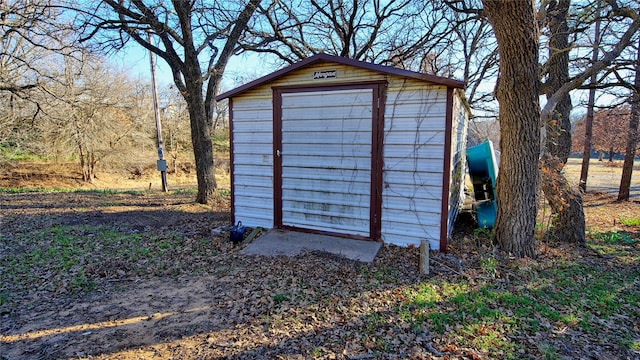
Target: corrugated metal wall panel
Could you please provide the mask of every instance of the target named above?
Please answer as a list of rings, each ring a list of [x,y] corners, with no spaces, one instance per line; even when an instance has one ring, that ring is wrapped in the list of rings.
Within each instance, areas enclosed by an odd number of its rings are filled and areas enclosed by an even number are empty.
[[[384,171],[399,171],[409,173],[421,172],[421,174],[428,173],[435,173],[440,172],[442,175],[443,165],[443,159],[431,158],[423,158],[413,157],[410,162],[405,159],[395,158],[397,159],[389,159],[386,163],[385,161]]]
[[[451,157],[451,170],[448,217],[447,224],[447,238],[451,236],[455,220],[461,208],[465,198],[466,157],[468,118],[468,110],[463,102],[464,91],[456,90],[454,94],[452,126]]]
[[[365,236],[369,235],[367,231],[362,230],[369,227],[369,223],[368,219],[364,219],[364,214],[354,213],[352,217],[348,217],[343,215],[335,216],[330,214],[338,213],[334,210],[323,213],[315,213],[311,210],[305,209],[292,209],[287,215],[290,222],[300,228],[310,229],[335,233],[338,231],[343,234],[351,234]],[[283,202],[283,207],[293,204]],[[369,217],[367,211],[366,218]]]
[[[425,200],[435,200],[439,202],[441,200],[442,190],[441,186],[416,186],[415,183],[407,182],[403,184],[399,183],[394,183],[388,184],[387,188],[390,196],[405,198],[409,198]]]
[[[309,178],[302,182],[297,182],[289,181],[283,186],[283,190],[287,189],[290,190],[313,190],[325,188],[333,192],[340,193],[349,193],[353,191],[353,189],[350,182],[359,182],[363,184],[369,183],[369,179],[359,175],[359,178],[352,178],[351,181],[341,181],[334,179]]]
[[[340,127],[349,132],[358,130],[360,127],[359,123],[353,122],[345,122],[341,119],[323,119],[322,121],[310,122],[290,123],[288,130],[291,131],[330,131]]]
[[[256,227],[258,226],[266,228],[272,228],[273,226],[272,216],[270,216],[268,212],[262,212],[258,209],[250,208],[243,206],[235,209],[235,213],[236,219],[239,219],[245,226]]]
[[[318,131],[314,132],[306,131],[291,131],[287,130],[290,135],[298,133],[299,137],[295,139],[291,139],[289,143],[283,144],[282,152],[287,151],[289,153],[298,151],[297,146],[299,144],[318,144],[320,145],[331,144],[343,145],[347,142],[354,145],[364,145],[371,142],[371,135],[363,131],[353,131],[348,133],[337,131]]]
[[[372,119],[373,94],[371,89],[358,89],[354,90],[337,89],[322,91],[283,93],[282,99],[282,225],[339,233],[366,236],[370,235]]]
[[[289,179],[300,179],[304,177],[307,179],[313,179],[324,182],[324,186],[334,186],[335,182],[342,181],[332,172],[327,172],[326,169],[318,168],[289,168],[287,172],[283,177]],[[355,172],[349,179],[353,181],[366,182],[371,178],[364,172]],[[283,189],[290,185],[284,184]]]
[[[385,172],[383,190],[390,187],[394,184],[401,184],[414,185],[420,187],[424,186],[437,187],[441,189],[442,185],[442,179],[437,176],[438,174],[442,174],[441,168],[440,171],[415,173],[414,171],[404,171],[406,172],[396,171],[391,172],[389,171]]]
[[[401,245],[419,245],[421,240],[428,239],[432,249],[439,249],[443,168],[444,154],[446,102],[446,87],[426,86],[414,81],[402,81],[402,86],[389,86],[398,90],[388,92],[385,107],[385,119],[383,152],[384,162],[382,205],[382,237],[385,242]]]
[[[334,156],[326,155],[327,156],[303,154],[297,151],[297,154],[292,154],[283,145],[282,156],[287,158],[287,167],[302,168],[323,168],[329,170],[336,170],[341,172],[339,173],[331,173],[335,175],[342,175],[347,176],[351,179],[351,172],[354,170],[362,169],[366,171],[370,171],[371,159],[368,157],[351,157],[338,159]],[[345,153],[349,154],[350,149],[345,149]],[[354,149],[353,152],[362,152],[358,149]],[[287,175],[283,174],[283,178]]]
[[[385,242],[401,246],[408,246],[410,245],[417,246],[415,240],[416,234],[421,234],[421,240],[428,240],[432,244],[439,241],[440,232],[440,228],[439,224],[433,226],[397,223],[383,223],[382,232],[385,236]],[[438,217],[438,214],[432,214],[431,217]]]
[[[420,151],[422,147],[432,144],[438,144],[442,145],[444,143],[445,135],[444,131],[428,131],[416,129],[412,132],[410,131],[400,131],[392,129],[385,132],[384,140],[384,144],[395,145],[405,145],[409,144],[413,146],[415,151]],[[444,154],[442,148],[438,153],[440,154]]]
[[[247,142],[234,141],[234,146],[236,145],[243,149],[237,152],[236,151],[236,155],[244,155],[249,154],[253,155],[258,156],[262,163],[267,162],[271,163],[273,159],[271,153],[273,152],[273,148],[272,144],[259,144]],[[266,162],[264,156],[267,156]]]
[[[422,213],[439,214],[441,205],[441,199],[424,199],[419,197],[419,194],[408,194],[408,197],[392,196],[386,197],[385,209],[389,210],[408,211],[412,212],[414,211]],[[397,219],[394,221],[401,221],[401,219]]]
[[[246,179],[256,181],[256,183],[250,184],[242,184],[244,185],[261,186],[265,186],[271,182],[273,177],[273,170],[272,166],[261,166],[241,164],[234,164],[234,177],[237,175],[247,175],[252,176],[252,179]],[[273,183],[269,186],[273,187]],[[234,184],[238,184],[236,181]]]
[[[234,190],[234,216],[236,220],[242,221],[244,225],[253,227],[258,226],[269,228],[273,227],[273,140],[272,105],[271,101],[244,97],[233,100],[233,130],[234,152],[233,172]]]
[[[256,210],[260,209],[259,213],[263,214],[267,212],[272,209],[272,205],[265,203],[262,198],[258,197],[259,196],[259,192],[252,188],[253,192],[256,196],[242,195],[236,195],[235,200],[243,206],[249,208],[256,209]],[[243,219],[238,219],[241,220]]]
[[[249,184],[253,184],[257,182],[256,179],[250,179],[246,176],[239,176],[237,180],[238,180],[236,185],[240,191],[243,195],[238,194],[238,196],[246,196],[249,189],[252,195],[259,199],[260,199],[272,196],[272,186],[267,186],[261,187],[253,185],[241,185],[244,183]],[[273,204],[264,204],[260,207],[263,209],[268,207],[270,208]]]

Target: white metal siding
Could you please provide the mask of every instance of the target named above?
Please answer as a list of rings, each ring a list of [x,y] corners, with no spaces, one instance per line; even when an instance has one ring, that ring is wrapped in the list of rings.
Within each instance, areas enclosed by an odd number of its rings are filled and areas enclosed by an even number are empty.
[[[385,242],[404,246],[411,245],[419,245],[421,240],[429,240],[432,249],[439,249],[443,177],[446,106],[446,87],[435,88],[426,84],[422,86],[412,86],[388,93],[385,105],[385,124],[384,128],[382,206],[382,237]]]
[[[370,205],[372,130],[372,89],[341,90],[287,93],[282,94],[282,225],[354,235],[370,236]]]
[[[468,114],[467,109],[462,102],[463,93],[460,89],[459,91],[454,92],[452,115],[451,163],[451,174],[449,187],[450,191],[449,196],[449,204],[447,226],[447,238],[450,238],[453,228],[455,220],[462,206],[465,197],[464,193],[465,187],[466,162],[467,126]]]
[[[233,140],[234,160],[233,164],[234,200],[234,213],[236,221],[241,221],[248,226],[259,226],[267,228],[273,227],[273,145],[272,101],[268,100],[253,99],[244,97],[233,100]]]

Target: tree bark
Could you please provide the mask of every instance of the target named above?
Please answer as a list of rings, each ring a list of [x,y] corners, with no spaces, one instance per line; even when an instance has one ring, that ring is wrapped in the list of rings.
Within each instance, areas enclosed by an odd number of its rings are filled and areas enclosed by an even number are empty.
[[[545,154],[541,160],[542,176],[542,189],[551,208],[553,216],[552,221],[552,228],[548,230],[553,238],[563,241],[575,243],[584,246],[586,242],[586,229],[583,205],[581,193],[571,187],[562,172],[564,164],[561,159],[551,154]]]
[[[630,188],[634,162],[638,140],[638,133],[640,113],[640,106],[637,100],[633,105],[633,112],[629,124],[628,133],[628,137],[622,174],[618,197],[618,201],[629,201],[630,195]],[[638,73],[636,73],[636,79],[638,79]]]
[[[189,94],[190,100],[187,101],[190,120],[192,144],[194,152],[198,188],[198,192],[196,198],[196,202],[206,204],[215,194],[217,187],[215,176],[215,171],[213,149],[211,138],[210,128],[208,124],[204,103],[201,93],[202,87],[187,80],[187,87]]]
[[[587,188],[588,174],[592,145],[593,126],[595,97],[595,88],[591,88],[589,91],[587,108],[587,112],[585,120],[585,130],[583,146],[583,155],[581,167],[581,172],[579,185],[582,192],[586,192]],[[597,16],[594,32],[594,43],[592,55],[592,63],[596,63],[598,59],[600,40],[600,27],[601,23],[600,16],[600,8],[598,5]],[[597,73],[593,73],[590,80],[591,85],[595,85],[597,82]]]
[[[551,97],[563,84],[569,81],[569,31],[567,23],[567,15],[571,0],[554,0],[549,3],[547,11],[548,25],[550,31],[549,44],[548,76],[547,85],[547,98]],[[561,99],[556,106],[549,121],[546,121],[545,151],[559,158],[565,164],[571,152],[571,133],[570,112],[572,108],[571,100],[568,91]]]
[[[540,151],[540,109],[538,97],[540,87],[538,58],[539,33],[533,1],[513,1],[483,0],[484,10],[493,28],[498,44],[500,59],[500,74],[496,90],[496,96],[499,103],[499,111],[501,142],[500,170],[496,184],[498,210],[495,227],[495,240],[504,251],[511,253],[518,257],[534,257],[536,248],[534,235],[537,207],[537,191],[539,187],[538,159]]]
[[[630,187],[637,144],[639,139],[638,136],[638,131],[640,119],[640,46],[637,53],[637,60],[635,68],[634,90],[631,115],[628,128],[626,149],[622,175],[619,190],[618,201],[629,201],[630,193]]]
[[[580,192],[571,188],[562,171],[571,152],[571,133],[570,112],[572,107],[570,95],[566,93],[558,103],[550,118],[546,123],[545,156],[541,158],[542,178],[542,190],[553,212],[552,231],[554,237],[562,241],[575,242],[581,245],[585,244],[585,219]],[[570,5],[570,0],[551,1],[547,7],[548,25],[550,29],[547,92],[547,99],[562,87],[569,79],[569,31],[567,23],[567,15]]]

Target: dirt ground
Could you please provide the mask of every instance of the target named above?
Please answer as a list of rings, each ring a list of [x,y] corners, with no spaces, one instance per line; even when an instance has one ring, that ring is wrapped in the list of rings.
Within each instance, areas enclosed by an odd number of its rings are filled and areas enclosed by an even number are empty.
[[[316,358],[369,359],[375,343],[364,338],[363,331],[374,321],[380,338],[391,336],[404,344],[401,352],[379,353],[375,358],[483,358],[469,349],[455,355],[447,355],[436,350],[439,338],[401,324],[383,322],[391,306],[389,299],[398,292],[398,285],[419,283],[417,250],[384,246],[374,264],[368,266],[336,257],[315,253],[296,258],[268,258],[242,256],[223,235],[212,235],[212,230],[229,222],[228,203],[223,201],[213,207],[193,204],[193,194],[131,193],[0,193],[0,254],[17,250],[5,245],[31,231],[59,225],[117,226],[119,231],[157,233],[174,232],[185,238],[188,246],[206,242],[215,255],[206,257],[189,257],[176,251],[163,272],[132,273],[131,264],[105,263],[99,280],[91,291],[72,293],[41,290],[36,283],[48,281],[46,273],[35,279],[33,288],[20,291],[20,301],[9,301],[0,307],[0,359],[57,359],[61,358],[128,359],[155,358],[161,359],[236,358],[293,359]],[[587,218],[591,226],[611,227],[609,214],[628,213],[629,217],[638,216],[638,202],[622,205],[614,203],[609,195],[599,193],[587,196]],[[465,256],[454,249],[450,254],[435,255],[432,271],[435,275],[454,274]],[[540,354],[533,344],[527,353]]]

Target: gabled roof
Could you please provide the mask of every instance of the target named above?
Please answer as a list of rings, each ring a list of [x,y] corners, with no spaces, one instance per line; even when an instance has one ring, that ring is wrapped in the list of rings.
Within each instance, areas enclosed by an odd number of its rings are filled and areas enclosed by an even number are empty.
[[[464,82],[448,78],[411,71],[377,64],[370,63],[342,57],[321,53],[312,56],[250,82],[246,84],[216,96],[217,101],[227,98],[230,98],[236,95],[284,76],[291,72],[319,62],[332,62],[340,64],[352,66],[377,72],[415,79],[440,85],[456,88],[465,88]]]

